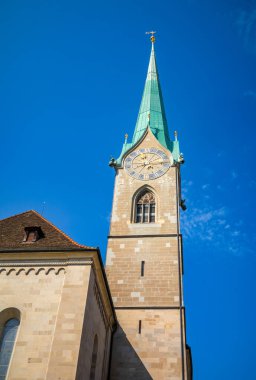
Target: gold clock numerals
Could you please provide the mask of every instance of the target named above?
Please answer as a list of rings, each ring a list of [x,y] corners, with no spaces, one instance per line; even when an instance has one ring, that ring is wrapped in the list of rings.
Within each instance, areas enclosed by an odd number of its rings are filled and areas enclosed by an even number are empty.
[[[137,151],[134,151],[127,156],[124,167],[128,174],[134,178],[140,180],[152,180],[157,178],[164,174],[168,170],[171,165],[171,162],[167,155],[162,151],[158,149],[154,148],[149,148],[147,149],[141,149]]]

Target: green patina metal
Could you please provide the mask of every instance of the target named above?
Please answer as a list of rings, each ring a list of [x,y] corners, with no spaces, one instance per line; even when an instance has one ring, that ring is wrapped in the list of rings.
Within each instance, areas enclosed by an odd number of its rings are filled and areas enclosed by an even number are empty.
[[[111,162],[115,165],[120,166],[124,155],[133,147],[138,144],[143,137],[148,128],[149,128],[161,145],[171,151],[175,161],[178,161],[180,156],[179,143],[175,138],[175,141],[171,141],[169,135],[163,100],[162,94],[156,62],[154,48],[154,43],[152,43],[152,47],[146,80],[143,95],[132,141],[130,144],[125,141],[122,151],[118,159]]]
[[[132,142],[134,143],[138,142],[145,132],[148,126],[149,126],[152,132],[161,144],[167,148],[167,149],[171,149],[170,139],[168,129],[161,89],[158,72],[156,65],[154,49],[154,45],[152,42],[152,47],[148,69],[147,76],[140,108],[134,133]]]

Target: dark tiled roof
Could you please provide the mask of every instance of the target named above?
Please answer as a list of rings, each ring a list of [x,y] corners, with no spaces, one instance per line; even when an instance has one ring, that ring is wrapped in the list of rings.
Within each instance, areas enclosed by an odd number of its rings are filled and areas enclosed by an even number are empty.
[[[51,223],[44,218],[34,210],[32,210],[1,220],[0,221],[0,251],[12,249],[15,250],[47,250],[52,251],[56,249],[58,250],[79,249],[95,249],[93,248],[78,244]],[[40,227],[43,234],[43,237],[34,242],[23,242],[26,227]]]

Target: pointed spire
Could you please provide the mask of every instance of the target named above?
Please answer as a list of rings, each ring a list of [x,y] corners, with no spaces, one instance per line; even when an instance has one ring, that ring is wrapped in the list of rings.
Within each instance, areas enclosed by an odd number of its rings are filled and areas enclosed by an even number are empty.
[[[120,155],[116,160],[111,158],[109,165],[115,167],[121,167],[124,155],[135,147],[146,131],[149,128],[159,142],[171,152],[175,162],[180,162],[180,156],[179,143],[176,136],[173,142],[170,140],[163,101],[156,62],[154,48],[155,38],[154,34],[157,32],[152,31],[145,34],[151,34],[150,39],[152,43],[150,58],[146,80],[143,94],[139,112],[133,137],[132,142],[128,143],[126,138]]]
[[[135,129],[132,142],[134,144],[140,139],[148,127],[150,127],[151,131],[162,145],[171,150],[171,143],[169,135],[163,100],[162,95],[156,63],[154,47],[155,39],[154,32],[149,32],[146,34],[151,34],[151,38],[152,45],[150,58],[146,80],[143,94],[139,112]]]

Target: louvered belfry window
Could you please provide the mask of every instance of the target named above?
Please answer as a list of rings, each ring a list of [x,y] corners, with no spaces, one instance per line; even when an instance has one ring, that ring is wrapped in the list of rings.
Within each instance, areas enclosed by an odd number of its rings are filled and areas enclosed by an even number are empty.
[[[136,211],[135,222],[138,223],[154,223],[155,221],[155,198],[154,194],[150,191],[146,190],[141,193],[137,199],[136,206]]]

